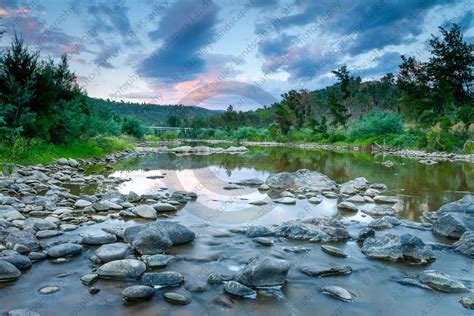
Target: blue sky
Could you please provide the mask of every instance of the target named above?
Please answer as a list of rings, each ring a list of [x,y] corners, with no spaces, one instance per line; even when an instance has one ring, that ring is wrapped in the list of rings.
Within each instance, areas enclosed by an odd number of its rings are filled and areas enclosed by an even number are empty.
[[[474,0],[397,0],[350,1],[346,0],[250,0],[237,1],[225,0],[175,0],[163,1],[141,0],[0,0],[0,15],[8,32],[0,42],[1,47],[7,47],[14,30],[23,36],[27,44],[41,51],[43,56],[59,57],[63,53],[69,53],[72,68],[78,76],[79,83],[91,96],[125,101],[165,104],[183,103],[223,110],[231,102],[240,110],[253,109],[271,102],[269,97],[260,98],[244,96],[242,83],[264,95],[279,99],[280,94],[291,89],[305,89],[312,90],[323,87],[336,81],[330,71],[344,64],[355,74],[359,75],[365,80],[376,79],[388,72],[397,72],[401,54],[413,55],[423,60],[428,58],[427,42],[439,26],[455,22],[460,24],[467,40],[472,43],[474,36],[473,12]],[[197,98],[189,98],[197,92],[202,94]]]

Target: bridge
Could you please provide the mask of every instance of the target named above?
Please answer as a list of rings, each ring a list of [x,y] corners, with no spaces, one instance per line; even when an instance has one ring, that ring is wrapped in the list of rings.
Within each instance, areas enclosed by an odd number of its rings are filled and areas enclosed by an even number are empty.
[[[182,131],[185,133],[189,131],[196,130],[215,130],[212,128],[202,128],[182,127],[176,127],[156,126],[149,126],[148,128],[152,130],[153,130],[155,135],[160,135],[165,132],[170,131]]]

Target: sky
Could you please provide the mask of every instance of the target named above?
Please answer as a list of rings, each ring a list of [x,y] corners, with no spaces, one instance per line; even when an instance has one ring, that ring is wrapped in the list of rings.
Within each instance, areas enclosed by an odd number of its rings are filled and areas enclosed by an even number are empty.
[[[388,72],[397,73],[401,54],[414,56],[421,60],[429,59],[428,42],[432,34],[438,34],[438,27],[458,22],[468,43],[474,41],[473,0],[250,0],[170,0],[166,1],[138,0],[0,0],[0,22],[7,31],[0,41],[0,48],[6,48],[15,32],[23,37],[28,46],[41,52],[41,56],[56,59],[66,52],[69,56],[71,68],[76,74],[80,85],[91,97],[154,104],[180,104],[201,106],[211,109],[225,109],[231,103],[238,110],[249,110],[268,105],[279,100],[281,94],[291,89],[315,90],[334,83],[335,78],[331,71],[345,64],[353,75],[361,76],[363,80],[376,80]]]

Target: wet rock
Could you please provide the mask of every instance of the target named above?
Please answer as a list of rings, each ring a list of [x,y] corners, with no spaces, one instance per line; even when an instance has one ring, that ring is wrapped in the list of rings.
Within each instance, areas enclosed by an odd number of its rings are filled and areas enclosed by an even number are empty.
[[[26,256],[18,254],[13,254],[5,256],[0,256],[0,261],[4,261],[8,262],[12,264],[16,267],[21,270],[29,269],[32,265],[32,261]]]
[[[226,185],[228,186],[224,186],[223,189],[226,190],[239,190],[243,189],[243,187],[235,185]]]
[[[166,271],[164,272],[148,272],[143,274],[142,281],[143,284],[151,286],[178,286],[184,282],[184,278],[182,274],[172,271]]]
[[[347,290],[341,287],[337,286],[327,286],[321,289],[323,293],[331,296],[342,301],[349,302],[353,301],[353,295]]]
[[[167,292],[163,294],[164,299],[169,302],[175,304],[181,305],[185,305],[190,304],[192,300],[191,299],[188,295],[180,294],[182,293],[171,292]]]
[[[212,303],[227,308],[232,308],[235,304],[234,300],[224,295],[218,295],[212,299]]]
[[[117,237],[115,235],[103,232],[100,232],[89,235],[83,237],[81,242],[82,244],[91,245],[101,245],[111,243],[113,243],[117,241]]]
[[[457,280],[456,280],[449,275],[435,270],[427,270],[418,274],[417,278],[421,283],[426,285],[435,290],[439,291],[452,293],[465,292],[469,292],[469,289],[463,284]]]
[[[264,181],[260,179],[256,178],[252,178],[248,179],[240,180],[234,183],[238,185],[255,186],[259,186],[264,184]]]
[[[63,234],[63,232],[62,231],[54,230],[42,230],[44,231],[40,231],[35,234],[36,238],[41,239],[50,238],[58,236]]]
[[[261,245],[266,246],[272,246],[274,245],[274,241],[271,239],[264,237],[257,237],[253,239],[253,241]]]
[[[259,237],[263,237],[270,236],[272,235],[272,231],[268,228],[264,226],[249,226],[246,233],[248,237],[252,238]]]
[[[61,230],[65,232],[70,231],[72,231],[78,228],[78,226],[73,224],[62,224],[60,227]]]
[[[351,211],[357,211],[358,209],[356,205],[350,202],[344,201],[342,202],[340,202],[337,206],[339,209]]]
[[[40,316],[40,314],[30,310],[24,309],[15,309],[17,310],[12,310],[7,313],[7,316]]]
[[[393,207],[386,205],[379,205],[381,206],[376,206],[372,208],[368,209],[365,209],[361,210],[362,212],[367,214],[371,216],[377,217],[386,216],[394,216],[395,214],[395,210]]]
[[[331,199],[335,199],[338,198],[338,194],[334,192],[328,191],[324,191],[326,192],[322,192],[322,195],[327,198]]]
[[[134,285],[136,286],[132,286],[125,288],[122,292],[122,293],[124,300],[130,301],[137,300],[141,300],[149,298],[153,295],[155,291],[153,287],[142,285]]]
[[[342,223],[339,219],[327,216],[323,216],[321,217],[317,217],[304,220],[295,220],[283,223],[275,228],[275,235],[294,240],[325,241],[325,242],[332,241],[342,241],[350,238],[350,235]]]
[[[467,194],[461,199],[444,205],[439,208],[436,213],[439,216],[450,213],[458,213],[468,215],[474,215],[474,195],[468,194]]]
[[[229,281],[225,283],[224,287],[224,291],[229,294],[238,297],[254,297],[256,296],[256,292],[252,289],[238,282],[234,281]]]
[[[466,225],[464,217],[458,213],[447,213],[438,218],[433,224],[433,232],[439,235],[449,238],[458,239],[470,228]]]
[[[434,261],[435,257],[432,252],[431,247],[426,245],[420,238],[410,234],[404,234],[400,236],[392,234],[386,234],[386,235],[373,238],[367,238],[362,246],[361,251],[370,258],[383,260],[414,263],[417,264],[425,264]]]
[[[56,258],[69,256],[73,256],[77,255],[81,253],[83,248],[80,245],[71,243],[67,243],[58,245],[52,247],[47,250],[47,254],[49,257]]]
[[[173,212],[177,210],[178,209],[174,206],[168,203],[157,203],[153,205],[152,205],[154,209],[158,212]]]
[[[95,283],[98,279],[98,275],[94,273],[90,273],[92,274],[87,274],[81,277],[81,281],[84,285],[89,286]]]
[[[474,231],[466,231],[461,237],[460,239],[453,244],[455,251],[461,252],[463,254],[474,258]]]
[[[267,184],[264,184],[260,185],[258,189],[264,191],[266,191],[270,189],[270,188]]]
[[[310,251],[311,249],[306,247],[300,246],[295,246],[291,247],[286,247],[282,249],[286,252],[301,253],[305,253]]]
[[[127,196],[127,201],[134,203],[140,201],[141,199],[140,195],[139,195],[136,193],[132,191],[131,190]]]
[[[372,188],[368,188],[364,193],[364,195],[369,197],[374,198],[376,196],[380,195],[381,192],[379,190]]]
[[[13,207],[9,205],[0,205],[0,219],[4,219],[8,221],[18,220],[22,220],[26,218],[17,210]]]
[[[146,265],[141,261],[133,259],[123,259],[109,262],[103,265],[98,268],[97,273],[100,278],[123,279],[136,279],[140,277],[144,273],[146,269]]]
[[[377,230],[381,230],[391,228],[395,226],[397,226],[401,224],[400,220],[393,216],[385,216],[379,219],[376,219],[372,221],[368,224],[369,227]]]
[[[104,201],[100,201],[93,204],[93,208],[97,211],[120,210],[121,210],[124,208],[118,204],[107,200],[102,200]]]
[[[162,253],[167,251],[173,244],[169,236],[165,231],[158,229],[154,227],[149,227],[139,232],[134,239],[132,244],[135,249],[142,255],[146,254],[151,255]]]
[[[94,295],[100,292],[100,289],[95,287],[90,287],[89,289],[89,293],[92,295]]]
[[[323,200],[319,197],[312,197],[308,199],[308,203],[309,202],[313,204],[320,204],[322,201]]]
[[[375,231],[373,228],[369,227],[365,227],[361,229],[358,234],[357,241],[362,242],[366,239],[371,237],[375,237]]]
[[[210,284],[220,284],[224,282],[224,281],[228,281],[232,280],[232,276],[225,275],[214,273],[212,273],[208,275],[208,277],[207,282]]]
[[[21,254],[25,254],[25,255],[29,253],[30,252],[29,248],[25,246],[20,244],[16,244],[13,248],[13,250]]]
[[[6,261],[0,260],[0,283],[5,282],[11,281],[15,280],[21,276],[21,273],[19,269],[12,264]]]
[[[28,255],[29,259],[33,261],[38,261],[43,260],[47,258],[47,254],[43,252],[30,252]]]
[[[124,259],[132,253],[132,250],[129,244],[123,243],[113,243],[107,244],[102,246],[95,251],[96,256],[100,259],[101,262],[108,262],[116,260]]]
[[[260,201],[253,201],[249,202],[249,204],[257,206],[261,206],[269,204],[268,203],[262,200],[258,200]]]
[[[234,279],[236,281],[247,286],[254,287],[263,287],[282,286],[285,282],[290,266],[287,261],[266,257],[255,257],[250,260],[247,266],[237,273]]]
[[[373,199],[375,203],[386,204],[395,204],[399,201],[394,197],[390,196],[379,195],[374,197],[373,198]]]
[[[360,195],[355,195],[350,197],[345,201],[353,203],[357,203],[361,204],[366,202],[364,197]]]
[[[41,288],[38,290],[39,294],[46,295],[47,295],[53,294],[60,291],[60,287],[58,286],[48,286]]]
[[[340,186],[340,191],[338,191],[342,194],[353,195],[359,192],[364,190],[368,187],[369,183],[368,182],[364,177],[360,177],[345,183]]]
[[[276,203],[283,204],[288,204],[286,205],[292,204],[296,204],[296,199],[291,197],[283,197],[278,199],[272,200]]]
[[[56,225],[44,219],[29,217],[31,218],[27,218],[23,224],[23,229],[26,230],[37,231],[48,230],[52,230],[56,229]]]
[[[340,257],[347,257],[347,254],[342,250],[340,248],[328,245],[321,245],[321,249],[326,253],[333,256]]]
[[[147,265],[151,268],[161,268],[166,267],[169,263],[175,259],[175,257],[170,255],[164,255],[159,254],[155,255],[149,256],[146,259]]]
[[[317,277],[322,276],[331,276],[344,275],[352,273],[352,269],[351,266],[335,266],[327,268],[323,267],[309,266],[304,266],[300,268],[300,271],[305,274],[309,276]]]
[[[474,309],[474,296],[472,295],[468,295],[470,296],[464,296],[459,299],[459,301],[462,305],[464,307],[468,309]]]
[[[80,199],[76,201],[74,205],[77,208],[83,208],[92,206],[92,203],[89,201],[81,199]]]
[[[317,172],[305,169],[301,169],[293,173],[285,172],[270,175],[267,179],[266,183],[270,188],[285,189],[291,189],[309,188],[315,191],[323,191],[325,190],[330,191],[336,189],[336,183],[327,176]]]
[[[130,209],[131,212],[136,215],[143,218],[150,219],[156,219],[157,217],[157,213],[155,209],[152,206],[148,205],[140,205]]]

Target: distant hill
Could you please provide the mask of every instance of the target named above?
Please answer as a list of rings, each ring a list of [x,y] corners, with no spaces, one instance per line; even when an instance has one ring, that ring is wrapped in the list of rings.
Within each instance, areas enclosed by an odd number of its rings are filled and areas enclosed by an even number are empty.
[[[224,112],[220,110],[211,110],[196,106],[173,105],[144,104],[125,102],[117,102],[94,98],[89,99],[97,106],[102,109],[110,112],[119,114],[121,116],[134,116],[140,119],[150,125],[158,125],[163,126],[167,125],[169,117],[174,116],[179,119],[183,119],[185,122],[189,122],[196,117],[204,117],[204,118]]]

